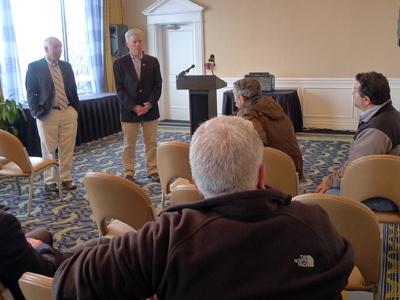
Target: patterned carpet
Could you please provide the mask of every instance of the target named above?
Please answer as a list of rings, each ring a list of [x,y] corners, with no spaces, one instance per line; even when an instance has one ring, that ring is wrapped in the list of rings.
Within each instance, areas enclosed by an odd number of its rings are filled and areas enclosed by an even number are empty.
[[[56,194],[44,192],[41,178],[37,178],[35,186],[35,194],[33,200],[33,209],[31,217],[26,217],[28,190],[27,182],[22,182],[22,194],[19,198],[15,184],[15,180],[6,178],[0,180],[0,202],[10,206],[10,212],[18,217],[26,231],[39,226],[46,226],[55,234],[55,247],[68,248],[98,236],[98,231],[94,222],[91,218],[91,211],[85,198],[85,192],[82,180],[87,171],[102,171],[117,175],[122,175],[123,168],[121,159],[122,145],[122,133],[118,133],[99,140],[76,147],[74,161],[73,178],[78,187],[76,191],[64,194],[64,198],[62,204]],[[298,138],[303,155],[305,179],[301,184],[302,191],[313,192],[323,177],[342,164],[347,156],[352,136],[313,134],[299,133]],[[400,291],[398,287],[399,277],[399,243],[400,229],[397,225],[384,226],[384,258],[382,279],[385,283],[382,299],[399,299]],[[159,205],[161,197],[160,184],[149,181],[145,168],[144,149],[142,137],[138,146],[136,177],[142,187],[150,196],[154,205]],[[177,140],[190,141],[189,128],[177,126],[159,126],[158,135],[158,141]]]
[[[389,224],[383,226],[382,236],[383,235],[381,274],[380,283],[382,292],[380,299],[385,300],[393,300],[400,299],[400,226],[396,224]]]

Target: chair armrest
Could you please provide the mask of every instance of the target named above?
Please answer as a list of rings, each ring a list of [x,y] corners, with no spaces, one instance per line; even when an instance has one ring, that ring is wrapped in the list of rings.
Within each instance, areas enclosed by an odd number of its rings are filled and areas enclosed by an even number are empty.
[[[340,181],[340,193],[341,197],[342,195],[343,187],[342,189],[343,185],[343,178],[341,178]]]
[[[34,273],[29,272],[25,272],[18,281],[21,290],[24,296],[28,300],[42,299],[44,300],[48,299],[52,299],[51,290],[53,278]]]

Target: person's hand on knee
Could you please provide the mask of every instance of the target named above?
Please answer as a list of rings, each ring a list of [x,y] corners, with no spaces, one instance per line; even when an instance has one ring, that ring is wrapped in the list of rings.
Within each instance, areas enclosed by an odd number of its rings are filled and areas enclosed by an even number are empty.
[[[323,182],[320,183],[317,187],[315,191],[317,193],[325,193],[330,187],[327,183],[323,181]]]
[[[30,238],[26,238],[28,242],[34,249],[38,249],[43,243],[42,241],[36,239]]]

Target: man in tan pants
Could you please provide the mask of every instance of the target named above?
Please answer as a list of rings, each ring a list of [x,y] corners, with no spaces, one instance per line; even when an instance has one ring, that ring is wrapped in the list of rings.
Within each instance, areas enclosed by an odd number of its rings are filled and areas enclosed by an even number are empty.
[[[59,162],[60,166],[60,176],[62,183],[62,188],[68,191],[77,189],[72,180],[72,168],[74,149],[78,123],[78,114],[79,102],[74,74],[71,65],[67,62],[60,60],[62,49],[61,41],[55,37],[49,37],[44,41],[45,57],[28,65],[28,70],[26,76],[26,86],[28,102],[31,114],[36,120],[39,135],[41,143],[42,157],[49,159],[54,159],[56,150],[58,149]],[[54,192],[58,190],[56,173],[53,170],[45,171],[44,179],[45,183],[45,190]]]
[[[158,101],[161,95],[162,81],[158,59],[142,53],[144,36],[142,31],[138,29],[131,29],[125,33],[126,45],[129,49],[129,53],[116,60],[113,67],[115,78],[116,89],[121,109],[121,119],[124,136],[124,146],[122,158],[123,158],[125,178],[134,182],[136,145],[138,131],[141,127],[143,132],[146,156],[148,177],[155,181],[159,181],[156,164],[157,129],[159,114]]]

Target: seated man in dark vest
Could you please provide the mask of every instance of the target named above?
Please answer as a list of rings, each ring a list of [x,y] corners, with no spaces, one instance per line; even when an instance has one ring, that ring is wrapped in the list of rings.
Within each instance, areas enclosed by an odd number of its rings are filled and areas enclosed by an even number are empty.
[[[363,156],[375,154],[383,154],[400,155],[400,113],[393,107],[390,94],[390,89],[388,81],[383,74],[375,72],[369,72],[365,73],[358,73],[355,77],[355,82],[353,92],[353,100],[354,104],[361,112],[359,125],[350,148],[348,159],[345,164],[325,178],[316,189],[316,192],[340,194],[340,185],[346,166],[350,161]],[[389,200],[385,199],[367,199],[364,203],[372,209],[378,211],[396,211],[398,210],[395,204]]]

